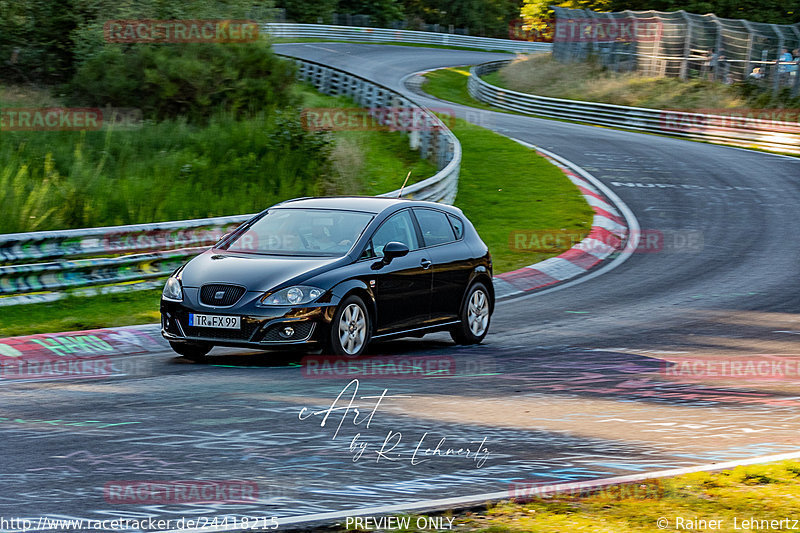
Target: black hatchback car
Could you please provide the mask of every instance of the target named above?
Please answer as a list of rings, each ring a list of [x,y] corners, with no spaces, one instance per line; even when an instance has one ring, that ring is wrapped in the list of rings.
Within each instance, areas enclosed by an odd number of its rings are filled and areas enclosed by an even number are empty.
[[[486,336],[494,303],[491,255],[474,228],[458,208],[430,202],[378,197],[328,197],[291,200],[272,206],[222,238],[216,245],[177,269],[165,284],[161,301],[162,333],[177,353],[194,359],[202,358],[216,345],[266,349],[294,345],[322,348],[335,355],[361,355],[371,340],[407,336],[420,337],[429,332],[447,330],[458,344],[476,344]]]

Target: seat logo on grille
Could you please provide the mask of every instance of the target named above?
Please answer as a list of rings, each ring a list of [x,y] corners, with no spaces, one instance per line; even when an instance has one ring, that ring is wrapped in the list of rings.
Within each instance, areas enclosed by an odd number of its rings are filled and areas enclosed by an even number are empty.
[[[224,298],[225,292],[226,291],[217,291],[216,293],[215,291],[214,298],[216,300],[220,300]]]

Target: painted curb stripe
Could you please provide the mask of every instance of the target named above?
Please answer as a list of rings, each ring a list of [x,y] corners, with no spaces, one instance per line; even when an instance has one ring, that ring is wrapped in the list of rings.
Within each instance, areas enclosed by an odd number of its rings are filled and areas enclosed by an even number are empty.
[[[616,222],[621,225],[625,225],[624,219],[620,216],[604,210],[598,207],[594,206],[592,208],[597,216],[602,216]]]
[[[559,280],[544,273],[536,269],[527,267],[514,271],[505,273],[498,276],[501,281],[505,281],[516,289],[515,293],[530,290],[530,287],[542,287],[551,285],[558,282]]]
[[[586,270],[590,269],[602,260],[598,257],[583,250],[579,249],[573,247],[573,248],[564,253],[560,257],[567,260],[576,265]]]
[[[527,143],[517,141],[524,146],[534,149],[536,153],[561,170],[576,187],[593,210],[594,216],[589,234],[579,243],[560,255],[542,262],[495,276],[495,282],[505,283],[496,292],[496,298],[505,298],[540,289],[585,273],[600,263],[622,247],[629,230],[625,220],[609,198],[597,187],[563,163]]]

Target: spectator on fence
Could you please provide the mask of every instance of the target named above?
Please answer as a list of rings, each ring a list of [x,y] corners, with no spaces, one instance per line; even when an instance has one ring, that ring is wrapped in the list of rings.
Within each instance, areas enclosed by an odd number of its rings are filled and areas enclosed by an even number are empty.
[[[783,48],[781,53],[778,59],[778,71],[780,78],[782,82],[786,82],[788,80],[789,76],[792,71],[792,67],[796,67],[795,60],[791,53],[790,54],[787,48]]]
[[[764,79],[764,73],[762,68],[760,67],[755,67],[749,75],[748,78],[752,80],[760,80]]]
[[[710,48],[705,58],[706,63],[705,68],[710,80],[714,81],[722,74],[724,80],[724,73],[721,67],[723,65],[727,66],[724,54],[722,50],[718,51],[714,48]]]

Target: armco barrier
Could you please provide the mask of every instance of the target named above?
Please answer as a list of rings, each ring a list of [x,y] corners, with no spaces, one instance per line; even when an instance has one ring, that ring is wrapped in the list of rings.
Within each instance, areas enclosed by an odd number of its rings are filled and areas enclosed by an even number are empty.
[[[306,38],[331,40],[384,43],[388,42],[426,44],[476,48],[493,51],[524,52],[537,52],[548,51],[552,49],[552,43],[544,43],[459,35],[454,34],[366,27],[336,26],[316,24],[268,23],[263,26],[264,30],[274,37],[279,38]]]
[[[496,107],[521,113],[582,122],[631,130],[671,135],[717,143],[795,154],[800,154],[800,123],[783,121],[738,119],[735,115],[727,116],[632,107],[545,97],[509,90],[487,83],[481,76],[495,71],[509,63],[509,59],[484,63],[471,68],[468,83],[468,91],[473,98]]]
[[[65,290],[128,283],[130,288],[151,288],[153,283],[144,281],[166,276],[182,263],[218,241],[220,237],[253,215],[235,216],[135,225],[0,235],[0,306],[53,300],[62,297]],[[439,170],[435,175],[405,188],[402,196],[451,204],[456,195],[462,150],[457,139],[434,114],[395,91],[355,75],[315,62],[289,58],[299,63],[299,75],[327,94],[348,96],[367,109],[406,108],[419,109],[419,122],[407,125],[411,147],[419,150],[421,157],[432,160]],[[376,122],[394,120],[391,116],[376,115]],[[398,189],[381,196],[398,196]]]

